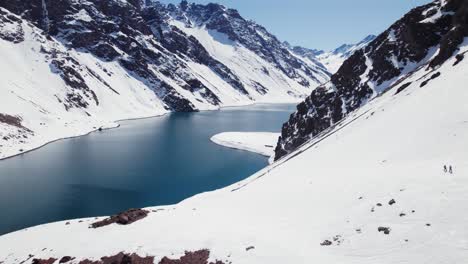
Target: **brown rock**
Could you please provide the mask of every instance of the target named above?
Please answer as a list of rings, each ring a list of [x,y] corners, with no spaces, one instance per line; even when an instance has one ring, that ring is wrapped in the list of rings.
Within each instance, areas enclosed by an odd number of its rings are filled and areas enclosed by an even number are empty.
[[[109,225],[115,223],[122,225],[126,225],[131,224],[146,217],[147,216],[149,212],[147,210],[137,209],[131,209],[127,211],[126,211],[97,222],[91,224],[90,228],[97,228]]]

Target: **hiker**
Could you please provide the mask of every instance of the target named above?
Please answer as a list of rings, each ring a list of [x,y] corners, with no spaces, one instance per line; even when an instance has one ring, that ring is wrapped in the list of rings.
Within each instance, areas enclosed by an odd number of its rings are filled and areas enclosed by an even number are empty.
[[[447,173],[447,165],[444,165],[444,173]]]
[[[449,173],[452,174],[453,174],[452,166],[450,164],[449,169]]]

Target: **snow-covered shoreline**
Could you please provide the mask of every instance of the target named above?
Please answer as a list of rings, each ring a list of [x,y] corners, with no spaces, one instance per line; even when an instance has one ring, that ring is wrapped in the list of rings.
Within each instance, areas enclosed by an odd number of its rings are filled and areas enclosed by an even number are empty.
[[[210,140],[219,145],[234,149],[243,150],[256,153],[267,157],[271,157],[274,153],[274,149],[278,140],[280,133],[261,132],[225,132],[214,135]]]
[[[5,151],[6,155],[0,156],[0,161],[11,159],[40,149],[46,146],[54,143],[59,141],[76,138],[83,137],[91,134],[95,132],[102,131],[119,128],[120,126],[119,122],[129,121],[134,120],[139,120],[160,117],[168,113],[164,114],[160,114],[152,116],[142,117],[123,119],[117,120],[101,126],[97,128],[88,129],[84,129],[84,130],[73,135],[64,135],[60,137],[54,138],[45,139],[42,141],[33,142],[30,146],[22,146],[22,151],[17,150],[15,151],[10,149]]]

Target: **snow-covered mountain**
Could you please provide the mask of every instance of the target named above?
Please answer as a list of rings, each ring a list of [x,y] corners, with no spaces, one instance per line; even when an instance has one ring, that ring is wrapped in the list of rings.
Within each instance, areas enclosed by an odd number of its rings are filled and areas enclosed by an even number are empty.
[[[309,128],[324,128],[314,137],[307,133],[309,140],[275,163],[245,180],[218,191],[201,194],[175,205],[130,211],[108,218],[103,217],[65,221],[31,228],[0,237],[0,262],[4,264],[18,263],[51,264],[61,263],[100,264],[118,263],[203,264],[313,263],[388,264],[392,263],[463,264],[468,258],[468,203],[468,165],[467,160],[468,130],[468,59],[468,2],[460,0],[442,0],[413,10],[376,39],[366,50],[355,53],[332,78],[333,82],[321,88],[298,107],[298,111],[288,123],[302,129],[288,135],[296,135]],[[444,171],[444,165],[453,171]]]
[[[424,86],[432,80],[446,74],[438,69],[449,59],[456,55],[461,59],[463,55],[459,53],[460,45],[464,45],[464,37],[468,36],[468,25],[467,21],[468,5],[467,1],[455,0],[448,1],[440,0],[414,9],[371,42],[364,49],[358,50],[345,61],[336,74],[331,77],[331,81],[314,90],[310,96],[302,103],[298,105],[297,110],[282,128],[282,135],[277,146],[275,159],[278,159],[293,151],[312,138],[335,126],[344,118],[373,99],[389,91],[400,91],[412,85]],[[420,79],[413,79],[416,75]]]
[[[217,4],[199,5],[182,1],[180,5],[164,5],[156,1],[122,0],[42,0],[2,0],[0,4],[0,69],[2,73],[0,80],[0,158],[10,156],[39,146],[47,142],[65,137],[81,135],[101,127],[115,126],[115,120],[153,116],[163,114],[169,111],[191,111],[216,109],[220,107],[250,104],[256,102],[292,102],[300,100],[319,84],[329,80],[329,73],[321,67],[292,54],[286,47],[264,28],[254,22],[243,19],[238,12]]]
[[[286,44],[294,54],[296,54],[303,58],[304,58],[324,67],[331,73],[336,73],[345,60],[349,58],[352,54],[358,50],[365,48],[368,44],[377,37],[374,35],[369,35],[359,42],[355,44],[344,44],[334,50],[330,51],[319,50],[315,49],[311,49],[298,46],[291,46],[286,41]]]
[[[321,100],[334,97],[338,92],[342,98],[349,94],[360,104],[336,121],[313,119],[295,114],[296,119],[302,118],[311,126],[323,125],[325,130],[282,159],[243,181],[218,191],[201,194],[175,205],[129,211],[109,218],[104,217],[72,220],[34,227],[0,237],[0,263],[50,264],[65,263],[96,264],[125,263],[194,264],[323,263],[376,264],[419,263],[436,264],[445,263],[464,264],[468,258],[468,203],[468,152],[468,113],[468,61],[465,57],[468,52],[467,24],[468,4],[463,1],[452,0],[434,3],[415,9],[373,42],[367,50],[354,54],[337,74],[356,69],[361,77],[344,94],[338,80],[355,80],[334,75],[335,89],[322,89],[298,107],[300,112],[307,108],[310,114],[321,113],[336,117],[330,109],[351,109],[340,100],[331,106]],[[382,55],[395,54],[388,67],[376,66],[387,58],[377,56],[378,47],[386,49]],[[405,75],[397,74],[394,62],[399,62]],[[383,84],[386,80],[400,80],[399,84]],[[425,41],[410,34],[404,38],[402,32],[413,32]],[[353,63],[365,60],[368,66]]]

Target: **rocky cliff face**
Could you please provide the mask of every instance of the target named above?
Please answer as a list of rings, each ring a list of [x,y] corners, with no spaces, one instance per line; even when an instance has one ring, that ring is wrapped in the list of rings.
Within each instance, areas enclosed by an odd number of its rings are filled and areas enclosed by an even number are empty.
[[[463,54],[456,54],[458,47],[468,35],[468,2],[459,0],[448,1],[437,1],[414,9],[380,35],[362,50],[356,51],[340,68],[337,73],[332,76],[330,82],[317,88],[306,100],[297,106],[297,110],[283,126],[282,133],[275,151],[277,160],[298,148],[301,145],[320,133],[332,127],[349,114],[379,95],[391,89],[395,89],[399,92],[409,85],[403,81],[417,71],[426,71],[427,79],[438,78],[437,68],[453,55],[463,59]]]

